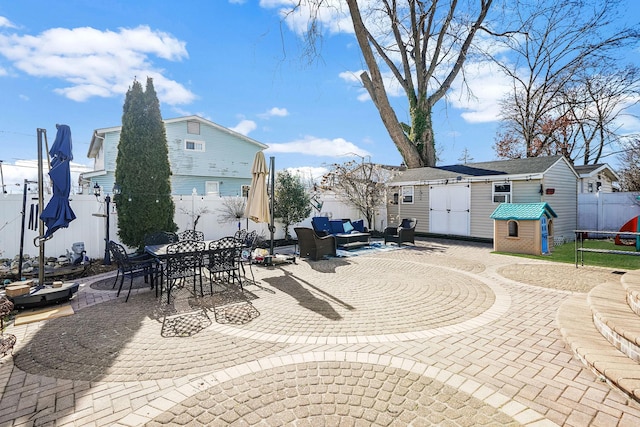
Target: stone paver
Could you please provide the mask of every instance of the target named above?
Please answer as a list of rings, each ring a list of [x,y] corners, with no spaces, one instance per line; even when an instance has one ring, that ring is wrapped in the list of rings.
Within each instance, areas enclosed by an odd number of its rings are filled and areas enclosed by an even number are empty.
[[[147,289],[134,289],[128,304],[109,290],[90,289],[90,283],[106,276],[89,278],[73,301],[74,316],[7,328],[19,338],[14,357],[0,358],[0,426],[37,425],[376,425],[640,425],[640,406],[598,380],[575,359],[565,345],[554,322],[556,310],[572,293],[585,292],[613,275],[613,271],[555,264],[493,254],[487,244],[422,239],[415,247],[354,257],[253,269],[260,286],[247,285],[245,296],[258,315],[251,318],[221,318],[229,313],[219,307],[236,297],[209,296],[194,298],[185,287],[169,305]]]

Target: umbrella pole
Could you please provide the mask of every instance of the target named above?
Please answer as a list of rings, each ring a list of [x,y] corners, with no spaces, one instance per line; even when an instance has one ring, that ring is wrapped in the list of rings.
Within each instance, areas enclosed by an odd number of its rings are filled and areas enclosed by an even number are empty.
[[[44,201],[43,164],[42,147],[43,137],[43,133],[46,137],[46,129],[38,128],[37,131],[38,153],[38,194],[39,212],[42,213],[44,208]],[[39,243],[39,261],[38,282],[39,286],[44,284],[45,243],[44,239],[41,239]],[[44,221],[39,219],[39,235],[43,236],[45,232],[44,227]]]
[[[275,185],[274,181],[275,173],[275,159],[272,155],[270,158],[270,185],[271,189],[270,208],[270,255],[274,256],[274,209]]]

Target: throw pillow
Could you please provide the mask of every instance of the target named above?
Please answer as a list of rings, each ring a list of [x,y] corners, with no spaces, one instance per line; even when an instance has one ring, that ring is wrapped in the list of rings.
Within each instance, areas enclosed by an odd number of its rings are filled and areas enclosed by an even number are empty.
[[[352,223],[348,221],[343,223],[343,228],[345,233],[350,233],[354,230],[354,226],[351,224]]]
[[[352,221],[351,223],[356,231],[363,233],[365,232],[364,227],[364,220],[360,219],[362,220]]]

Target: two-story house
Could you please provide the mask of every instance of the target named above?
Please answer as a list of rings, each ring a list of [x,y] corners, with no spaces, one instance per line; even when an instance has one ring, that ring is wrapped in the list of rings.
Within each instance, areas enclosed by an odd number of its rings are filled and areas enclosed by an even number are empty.
[[[222,196],[237,196],[246,195],[252,179],[251,169],[255,155],[259,151],[266,149],[266,145],[198,116],[188,116],[164,120],[168,147],[169,161],[172,173],[171,179],[172,195],[191,195],[194,189],[199,194],[216,194]],[[82,186],[90,192],[96,183],[106,192],[110,192],[114,185],[117,153],[121,130],[121,126],[94,130],[87,157],[94,159],[93,171],[83,173],[80,179]]]

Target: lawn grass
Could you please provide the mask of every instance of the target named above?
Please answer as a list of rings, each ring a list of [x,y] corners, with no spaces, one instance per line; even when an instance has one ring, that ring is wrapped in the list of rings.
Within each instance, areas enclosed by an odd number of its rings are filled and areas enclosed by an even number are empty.
[[[584,252],[583,257],[584,265],[597,266],[619,269],[630,270],[640,269],[640,256],[633,256]],[[533,255],[496,252],[526,258],[539,259],[556,262],[575,264],[575,243],[572,242],[554,247],[552,253],[548,255]],[[612,240],[585,240],[583,246],[586,248],[603,249],[635,252],[635,246],[616,246]]]

